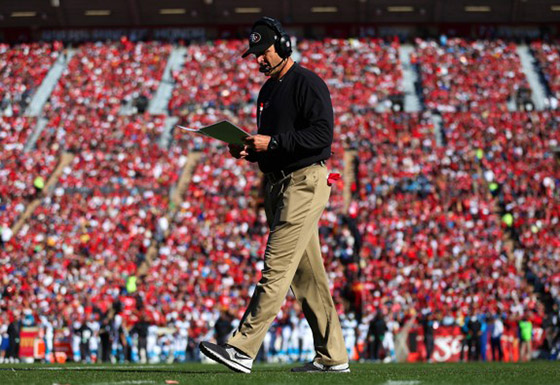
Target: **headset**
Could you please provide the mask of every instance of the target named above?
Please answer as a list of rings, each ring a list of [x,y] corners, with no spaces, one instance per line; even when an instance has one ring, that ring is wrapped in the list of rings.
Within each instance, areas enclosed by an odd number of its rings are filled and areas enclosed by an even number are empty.
[[[283,59],[287,59],[292,53],[292,49],[290,37],[285,31],[279,21],[273,18],[264,16],[260,19],[254,23],[253,28],[259,25],[264,25],[269,27],[274,31],[276,36],[274,45],[275,49],[279,56]]]

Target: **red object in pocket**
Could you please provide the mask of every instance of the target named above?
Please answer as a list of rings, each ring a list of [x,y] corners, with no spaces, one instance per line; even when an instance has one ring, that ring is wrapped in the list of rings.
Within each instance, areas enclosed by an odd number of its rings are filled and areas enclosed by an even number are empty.
[[[339,173],[329,173],[329,174],[327,178],[327,182],[328,186],[332,186],[333,183],[339,180],[340,180],[341,176]]]

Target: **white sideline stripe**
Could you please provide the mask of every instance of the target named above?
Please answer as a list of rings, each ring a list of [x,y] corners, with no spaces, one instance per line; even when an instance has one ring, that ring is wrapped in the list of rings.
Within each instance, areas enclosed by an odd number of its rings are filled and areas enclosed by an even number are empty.
[[[416,385],[421,383],[421,381],[414,380],[408,381],[396,381],[390,380],[386,382],[381,385]]]
[[[126,384],[154,384],[157,382],[153,380],[124,380],[126,381],[113,382],[109,382],[95,383],[89,385],[107,385]]]
[[[104,370],[109,369],[117,371],[122,370],[127,370],[131,369],[138,370],[146,369],[163,368],[168,368],[170,365],[153,365],[131,366],[123,366],[114,365],[110,366],[78,366],[56,367],[47,367],[25,368],[26,367],[18,368],[11,368],[17,370],[46,371],[51,370],[57,371],[58,370],[62,371],[83,370]]]

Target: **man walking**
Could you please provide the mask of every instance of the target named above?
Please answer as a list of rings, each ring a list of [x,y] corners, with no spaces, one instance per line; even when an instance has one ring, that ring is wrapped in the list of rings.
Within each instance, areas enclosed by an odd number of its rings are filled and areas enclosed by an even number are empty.
[[[254,54],[260,71],[269,77],[260,92],[257,103],[257,118],[258,134],[246,138],[244,146],[229,145],[230,153],[234,158],[257,162],[265,177],[265,209],[270,232],[264,257],[262,276],[239,326],[224,346],[202,341],[200,347],[203,354],[237,372],[250,373],[253,362],[271,324],[278,312],[290,287],[301,304],[305,316],[312,330],[316,355],[313,361],[291,371],[304,372],[349,372],[348,359],[339,319],[331,296],[321,253],[318,230],[318,222],[329,198],[328,172],[324,162],[330,157],[333,137],[333,110],[329,91],[325,83],[315,73],[300,66],[290,57],[292,51],[290,38],[277,20],[266,17],[255,22],[249,38],[249,48],[242,56]]]

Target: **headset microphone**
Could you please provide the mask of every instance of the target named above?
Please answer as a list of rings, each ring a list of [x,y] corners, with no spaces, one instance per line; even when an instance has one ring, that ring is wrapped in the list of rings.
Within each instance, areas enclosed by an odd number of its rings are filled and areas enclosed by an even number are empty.
[[[259,72],[264,73],[270,72],[269,71],[270,67],[266,64],[260,64],[259,67]]]
[[[267,64],[260,64],[259,67],[259,72],[264,73],[270,73],[285,62],[286,58],[284,58],[283,60],[276,65],[272,67],[271,67]]]

